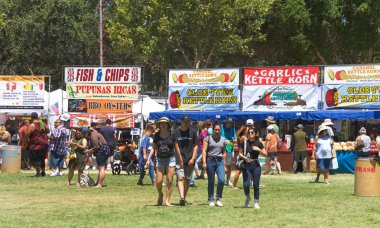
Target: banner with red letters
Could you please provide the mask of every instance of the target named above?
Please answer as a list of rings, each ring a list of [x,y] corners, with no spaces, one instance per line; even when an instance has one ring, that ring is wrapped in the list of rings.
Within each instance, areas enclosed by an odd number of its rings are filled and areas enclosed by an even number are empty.
[[[243,75],[244,75],[243,86],[258,85],[274,85],[295,84],[293,85],[318,84],[319,82],[319,66],[282,66],[280,67],[262,67],[244,68]]]

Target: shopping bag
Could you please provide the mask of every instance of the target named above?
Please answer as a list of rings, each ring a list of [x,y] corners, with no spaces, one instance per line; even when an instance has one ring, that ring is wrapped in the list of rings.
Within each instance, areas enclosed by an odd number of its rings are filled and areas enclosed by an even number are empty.
[[[332,158],[332,168],[330,169],[334,169],[332,170],[337,169],[339,168],[337,158],[335,157],[336,158]]]
[[[310,170],[309,168],[310,172],[315,173],[316,173],[316,160],[310,160]]]

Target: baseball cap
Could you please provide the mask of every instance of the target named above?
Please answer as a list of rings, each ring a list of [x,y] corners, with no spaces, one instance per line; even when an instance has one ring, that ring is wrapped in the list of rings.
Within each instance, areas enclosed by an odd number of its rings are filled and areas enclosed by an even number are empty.
[[[228,117],[226,120],[226,122],[233,122],[233,121],[232,117]]]
[[[303,125],[302,124],[298,124],[297,127],[299,129],[303,129]]]
[[[187,115],[183,115],[181,118],[181,121],[190,121],[190,116],[186,114]]]
[[[246,121],[246,125],[249,126],[253,126],[254,122],[252,119],[249,119]]]
[[[269,125],[266,129],[269,131],[271,130],[275,130],[274,129],[273,125]]]

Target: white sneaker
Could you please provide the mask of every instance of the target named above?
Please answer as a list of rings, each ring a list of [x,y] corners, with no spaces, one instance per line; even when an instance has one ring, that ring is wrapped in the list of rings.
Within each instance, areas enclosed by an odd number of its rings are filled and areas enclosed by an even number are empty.
[[[57,173],[60,175],[58,176],[63,176],[65,174],[62,172]]]
[[[58,172],[57,170],[53,170],[51,174],[49,175],[52,176],[57,176]]]
[[[217,200],[215,204],[215,206],[222,207],[223,207],[223,205],[221,201],[219,200]]]
[[[214,201],[210,201],[212,202],[209,202],[210,207],[214,207],[215,206],[215,202]]]
[[[250,202],[251,198],[249,196],[247,197],[246,198],[244,206],[245,208],[249,208],[250,206]]]
[[[94,170],[96,170],[96,167],[94,166],[91,168]]]
[[[260,209],[259,203],[257,202],[255,202],[254,207],[256,209]]]
[[[88,165],[86,165],[85,168],[85,170],[89,170],[90,166]]]

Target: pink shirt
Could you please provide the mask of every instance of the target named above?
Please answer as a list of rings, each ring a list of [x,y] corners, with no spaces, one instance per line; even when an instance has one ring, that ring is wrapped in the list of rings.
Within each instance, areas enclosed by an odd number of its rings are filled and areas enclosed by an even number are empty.
[[[206,130],[202,130],[200,134],[199,133],[198,142],[198,150],[202,150],[203,146],[203,142],[204,140],[207,136],[207,132]]]

